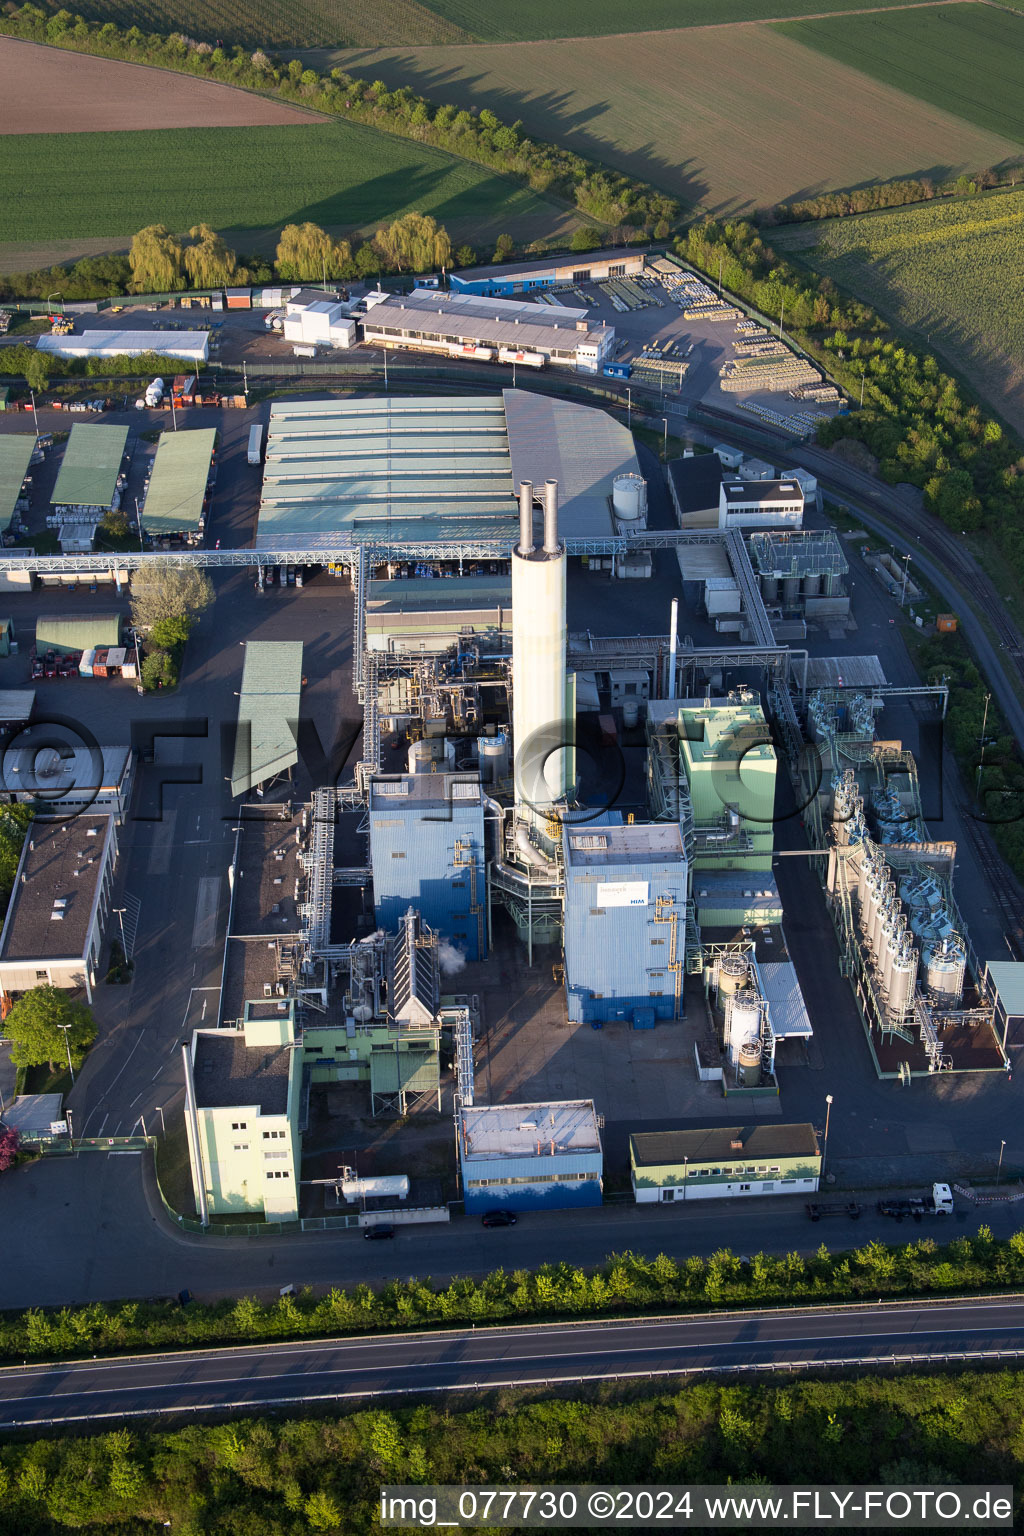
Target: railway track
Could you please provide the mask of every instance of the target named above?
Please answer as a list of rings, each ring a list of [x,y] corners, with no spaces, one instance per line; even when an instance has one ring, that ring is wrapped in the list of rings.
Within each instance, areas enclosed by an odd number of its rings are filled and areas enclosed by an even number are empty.
[[[1015,960],[1024,959],[1024,911],[1016,885],[1000,853],[993,843],[983,823],[979,821],[972,807],[961,801],[960,808],[962,822],[971,853],[982,873],[1001,915],[1005,937]]]

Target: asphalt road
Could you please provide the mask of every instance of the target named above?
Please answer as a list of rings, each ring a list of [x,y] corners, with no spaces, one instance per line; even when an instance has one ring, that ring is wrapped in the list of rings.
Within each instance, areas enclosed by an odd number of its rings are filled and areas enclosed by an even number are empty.
[[[0,1426],[9,1428],[87,1420],[297,1404],[370,1395],[583,1382],[798,1364],[819,1367],[854,1361],[924,1361],[980,1353],[1017,1356],[1024,1345],[1024,1301],[995,1300],[803,1310],[597,1323],[559,1324],[279,1344],[0,1369]]]

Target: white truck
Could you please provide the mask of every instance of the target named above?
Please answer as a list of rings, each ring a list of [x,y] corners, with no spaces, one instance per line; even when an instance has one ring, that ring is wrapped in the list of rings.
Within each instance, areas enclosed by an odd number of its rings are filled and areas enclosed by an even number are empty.
[[[260,465],[262,457],[263,429],[262,424],[256,424],[251,427],[248,440],[247,461],[249,465]]]
[[[924,1215],[949,1215],[954,1213],[954,1203],[951,1189],[948,1183],[934,1182],[930,1196],[887,1199],[882,1199],[877,1202],[877,1214],[894,1218],[897,1222],[908,1216],[919,1222]]]

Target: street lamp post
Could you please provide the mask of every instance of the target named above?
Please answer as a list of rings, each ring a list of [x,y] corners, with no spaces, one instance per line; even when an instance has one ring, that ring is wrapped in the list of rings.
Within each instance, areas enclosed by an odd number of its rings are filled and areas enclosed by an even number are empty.
[[[684,1155],[684,1170],[683,1193],[683,1200],[686,1201],[687,1197],[688,1160],[688,1157]]]
[[[667,461],[667,417],[663,417],[663,426],[664,430],[663,439],[663,458],[666,463]]]
[[[1001,1172],[1001,1168],[1006,1141],[1001,1139],[999,1158],[998,1161],[996,1187],[999,1187]]]
[[[981,781],[984,764],[984,757],[987,723],[987,716],[991,697],[991,693],[986,693],[985,697],[982,728],[979,743],[979,761],[976,779],[976,799],[980,798]]]
[[[631,387],[627,385],[627,429],[631,431]]]
[[[126,909],[122,908],[112,910],[118,915],[121,937],[122,954],[126,963],[128,958],[124,932],[123,917]]]
[[[908,580],[910,553],[908,552],[904,557],[904,569],[900,603],[901,610],[904,607]]]
[[[72,1086],[74,1086],[75,1079],[70,1048],[68,1031],[72,1025],[58,1025],[64,1034],[67,1057]]]
[[[49,305],[49,300],[55,297],[61,300],[61,310],[62,316],[66,311],[64,302],[61,291],[57,290],[47,295],[47,304]]]
[[[36,436],[39,437],[39,428],[34,390],[30,389],[30,398]]]
[[[826,1105],[826,1119],[824,1132],[821,1171],[821,1180],[824,1182],[826,1170],[828,1137],[829,1133],[830,1113],[833,1100],[833,1094],[827,1094],[825,1099]]]

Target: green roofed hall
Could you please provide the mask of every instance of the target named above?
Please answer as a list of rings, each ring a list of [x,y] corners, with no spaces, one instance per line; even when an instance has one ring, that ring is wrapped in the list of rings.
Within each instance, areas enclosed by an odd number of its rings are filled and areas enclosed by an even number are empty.
[[[113,501],[128,435],[128,427],[78,424],[72,428],[51,500],[54,505],[109,509]]]
[[[6,527],[10,522],[27,473],[36,444],[36,436],[24,434],[0,435],[0,526]]]
[[[203,528],[204,503],[216,438],[216,429],[186,429],[162,434],[155,458],[149,486],[142,512],[143,529],[151,535],[198,534]]]
[[[301,695],[303,646],[301,642],[250,642],[246,645],[231,782],[231,794],[236,796],[290,769],[297,761],[297,729]]]
[[[122,615],[115,613],[87,615],[58,615],[38,618],[36,625],[36,653],[52,650],[63,653],[84,651],[91,648],[118,647],[121,643]]]

